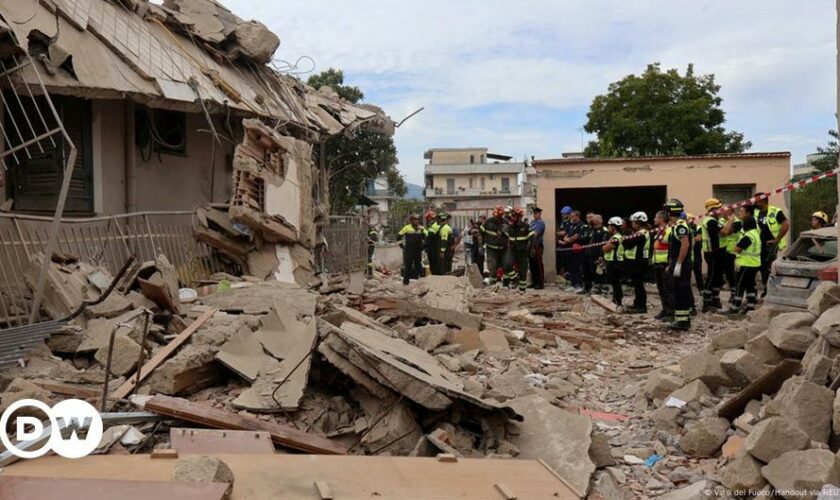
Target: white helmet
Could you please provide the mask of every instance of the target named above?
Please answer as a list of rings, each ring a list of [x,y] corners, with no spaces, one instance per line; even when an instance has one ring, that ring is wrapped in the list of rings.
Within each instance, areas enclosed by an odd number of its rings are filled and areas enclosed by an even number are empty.
[[[630,220],[636,222],[647,222],[648,220],[647,215],[643,212],[640,211],[635,213],[630,216]]]
[[[619,227],[623,226],[624,222],[622,218],[615,216],[617,217],[613,217],[608,220],[608,225],[613,225],[617,227]]]

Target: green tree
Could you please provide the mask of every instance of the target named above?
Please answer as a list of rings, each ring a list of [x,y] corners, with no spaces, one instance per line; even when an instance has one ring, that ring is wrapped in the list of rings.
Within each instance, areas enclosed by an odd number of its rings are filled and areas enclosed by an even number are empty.
[[[365,193],[367,182],[383,175],[387,178],[392,191],[400,197],[406,193],[405,181],[398,169],[397,149],[391,136],[364,130],[358,130],[349,136],[341,135],[328,140],[326,150],[326,163],[329,173],[331,211],[336,214],[346,214],[359,204],[360,199]],[[330,68],[320,73],[310,76],[307,83],[314,88],[319,88],[325,85],[335,90],[339,96],[353,103],[358,103],[364,99],[364,93],[358,87],[345,84],[343,71]]]
[[[809,228],[810,215],[817,211],[825,211],[831,219],[838,203],[837,178],[833,176],[791,192],[791,212],[792,238],[796,237],[801,232]],[[816,152],[822,155],[811,164],[818,173],[826,172],[837,168],[840,146],[838,146],[838,132],[830,129],[828,133],[830,137],[825,147],[818,147]]]
[[[714,75],[695,75],[693,65],[689,64],[684,76],[674,69],[663,72],[658,62],[649,65],[642,75],[630,75],[610,85],[606,94],[595,97],[591,105],[584,128],[586,132],[597,135],[597,140],[589,142],[584,154],[589,157],[674,155],[743,152],[751,146],[740,132],[729,132],[724,129],[725,114],[721,107],[722,101],[718,94],[721,87],[715,83]]]

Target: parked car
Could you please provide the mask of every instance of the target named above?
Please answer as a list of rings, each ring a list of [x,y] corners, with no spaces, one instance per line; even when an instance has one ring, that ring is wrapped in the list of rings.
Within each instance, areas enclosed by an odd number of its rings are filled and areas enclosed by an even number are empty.
[[[771,275],[768,282],[768,291],[764,303],[768,303],[803,308],[807,308],[807,299],[821,281],[838,281],[837,240],[837,228],[833,226],[801,233],[788,250],[773,263]]]

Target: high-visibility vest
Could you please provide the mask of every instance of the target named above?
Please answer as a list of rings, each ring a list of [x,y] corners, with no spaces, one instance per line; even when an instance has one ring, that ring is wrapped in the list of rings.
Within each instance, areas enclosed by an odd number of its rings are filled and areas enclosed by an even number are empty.
[[[445,251],[449,246],[451,237],[453,232],[451,226],[447,223],[445,223],[439,227],[439,234],[441,246],[441,251]]]
[[[669,245],[668,240],[670,233],[670,226],[666,226],[664,230],[660,230],[655,239],[653,246],[653,264],[666,264],[668,260],[668,253]]]
[[[604,252],[604,260],[608,262],[617,261],[623,261],[624,257],[624,249],[622,243],[622,235],[616,233],[611,236],[608,242],[613,245],[613,250],[609,252]]]
[[[716,224],[718,220],[710,215],[706,215],[702,221],[700,228],[701,234],[701,246],[703,252],[712,252],[711,239],[708,227],[708,224],[714,221]],[[719,231],[717,236],[720,238]],[[719,247],[722,246],[719,242]]]
[[[744,267],[757,268],[761,266],[761,237],[759,229],[753,229],[743,232],[742,238],[744,236],[750,239],[751,243],[748,248],[742,250],[736,257],[736,264],[740,267]]]
[[[731,234],[723,236],[724,235],[719,236],[720,240],[720,246],[726,250],[729,254],[735,254],[734,250],[739,240],[739,236],[734,230]],[[725,217],[719,217],[718,222],[720,229],[724,228],[728,221]]]
[[[778,214],[782,211],[780,208],[773,206],[768,206],[767,214],[765,218],[765,222],[774,238],[777,238],[781,229],[781,224],[777,219]],[[778,244],[778,249],[784,249],[787,245],[787,238],[783,238]],[[760,217],[760,209],[756,208],[754,212],[754,216],[757,221]]]
[[[642,229],[638,232],[644,236],[644,242],[642,248],[643,253],[639,260],[646,259],[650,252],[650,239],[648,231],[646,229]],[[636,260],[639,249],[638,245],[625,250],[625,259],[630,260]]]

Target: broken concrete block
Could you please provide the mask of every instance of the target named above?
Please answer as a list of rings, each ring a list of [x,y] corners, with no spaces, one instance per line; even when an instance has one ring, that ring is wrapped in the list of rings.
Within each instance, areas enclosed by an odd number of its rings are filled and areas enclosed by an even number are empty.
[[[465,329],[453,330],[451,331],[446,341],[450,344],[456,344],[461,346],[461,352],[466,352],[482,348],[481,347],[480,333],[478,329],[472,328],[463,328]]]
[[[490,390],[487,393],[487,397],[500,402],[504,402],[527,394],[531,394],[535,391],[528,383],[526,378],[527,372],[521,367],[517,365],[512,365],[507,371],[500,375],[488,379],[487,383]]]
[[[126,375],[134,371],[137,366],[141,349],[141,346],[125,335],[117,335],[114,339],[111,364],[111,373],[116,376],[121,376]],[[107,362],[109,347],[105,346],[95,352],[94,358],[105,367]]]
[[[766,331],[754,337],[745,343],[744,349],[757,357],[762,362],[769,365],[776,365],[784,359],[777,349],[768,338]]]
[[[766,305],[758,309],[747,314],[747,319],[753,324],[757,324],[768,325],[772,319],[781,314],[786,312],[790,312],[790,308],[779,307],[772,305]]]
[[[815,499],[822,487],[827,484],[840,484],[840,467],[834,454],[828,450],[805,450],[801,451],[788,451],[762,468],[762,473],[772,486],[783,493],[784,498],[791,499]]]
[[[585,496],[589,487],[589,480],[596,467],[589,457],[589,451],[591,444],[592,422],[588,417],[568,412],[558,408],[536,395],[514,399],[509,405],[526,420],[521,424],[514,423],[515,431],[511,441],[520,451],[519,458],[532,459],[542,459],[581,497]]]
[[[742,455],[725,466],[720,474],[721,483],[726,487],[733,490],[753,491],[761,488],[767,483],[761,472],[762,464],[749,455]]]
[[[808,434],[794,423],[784,417],[772,417],[757,424],[747,438],[745,448],[748,453],[762,462],[767,463],[789,451],[807,449],[811,440]]]
[[[204,345],[186,345],[179,350],[177,354],[158,367],[149,378],[151,392],[169,395],[176,395],[196,392],[218,380],[224,370],[215,360],[216,348]]]
[[[237,24],[231,35],[235,42],[234,47],[234,51],[242,54],[259,64],[266,64],[271,61],[276,51],[280,45],[280,39],[262,23],[258,21],[252,20],[253,21],[244,22]]]
[[[813,332],[823,338],[833,346],[840,346],[840,306],[834,306],[826,311],[813,323],[812,328]]]
[[[673,392],[664,399],[666,400],[672,397],[678,399],[687,403],[698,402],[703,396],[710,397],[714,396],[711,391],[701,380],[697,379],[687,384]]]
[[[410,453],[423,433],[410,407],[404,402],[399,402],[391,409],[395,399],[381,399],[371,395],[366,390],[359,389],[352,391],[351,395],[359,404],[364,412],[368,425],[372,425],[374,421],[381,417],[380,421],[365,434],[361,442],[368,450],[373,451],[392,443],[388,450],[391,454],[400,455],[406,455]],[[386,410],[390,410],[386,415]]]
[[[480,332],[480,337],[481,349],[484,354],[497,357],[502,357],[509,356],[511,352],[510,346],[504,333],[497,330],[485,330]]]
[[[775,347],[784,352],[794,354],[804,354],[816,338],[810,327],[817,318],[810,313],[806,312],[790,312],[781,314],[771,320],[768,329],[768,339],[772,342]]]
[[[826,387],[817,385],[800,376],[796,376],[785,381],[775,398],[764,407],[765,414],[769,416],[777,415],[787,418],[796,424],[809,435],[812,440],[824,443],[828,442],[831,426],[833,401],[835,397],[834,391]]]
[[[479,269],[477,264],[471,264],[468,270],[468,274],[467,274],[470,285],[474,288],[479,289],[483,288],[485,284],[483,275]]]
[[[719,334],[711,338],[711,346],[713,351],[729,350],[734,349],[738,349],[744,346],[748,339],[748,333],[746,329],[740,328],[736,328]]]
[[[593,477],[591,484],[590,493],[587,498],[593,500],[624,500],[625,496],[623,490],[616,483],[612,475],[605,471],[598,471]]]
[[[612,466],[617,464],[615,457],[613,457],[609,443],[610,437],[605,433],[597,431],[593,431],[591,438],[592,440],[589,452],[589,456],[598,468]]]
[[[745,386],[762,376],[767,370],[759,358],[747,351],[742,349],[735,349],[727,352],[721,357],[721,366],[734,382],[741,386]]]
[[[194,482],[210,482],[227,483],[228,487],[225,493],[225,498],[229,498],[233,488],[234,480],[233,472],[227,464],[221,460],[215,457],[203,455],[196,455],[177,459],[174,467],[172,477],[173,481]]]
[[[680,360],[680,366],[683,379],[688,382],[698,379],[704,382],[709,388],[714,389],[720,386],[732,386],[732,381],[723,369],[720,363],[720,359],[716,354],[705,352],[698,352],[685,357]]]
[[[807,379],[819,385],[825,385],[833,364],[832,348],[824,338],[819,337],[811,346],[805,354],[802,360],[802,364],[801,375]]]
[[[664,400],[670,394],[683,386],[683,382],[680,378],[665,372],[660,369],[649,374],[643,388],[645,395],[652,400]]]
[[[710,482],[705,480],[696,482],[690,485],[658,497],[658,500],[704,500],[712,497],[712,490]]]
[[[711,457],[719,449],[726,439],[726,434],[729,428],[729,423],[725,418],[707,417],[696,421],[688,425],[685,433],[679,441],[679,445],[682,450],[688,454],[695,457]]]
[[[49,407],[52,403],[52,394],[48,391],[37,385],[29,381],[22,378],[15,378],[6,387],[3,393],[0,393],[0,413],[3,413],[12,404],[20,400],[27,399],[34,399],[46,403]],[[46,419],[48,416],[42,414],[37,408],[27,405],[18,410],[14,415],[20,415],[33,416]]]
[[[413,338],[413,343],[422,349],[427,351],[431,351],[446,342],[447,337],[449,333],[449,328],[443,324],[438,324],[434,325],[427,325],[415,328],[408,331]]]
[[[675,435],[680,433],[680,426],[678,422],[678,418],[681,413],[681,409],[672,407],[663,407],[654,411],[651,418],[655,429],[667,432]]]
[[[829,309],[840,304],[840,285],[832,281],[821,281],[808,298],[807,305],[808,312],[818,318]]]
[[[832,426],[833,432],[835,436],[840,436],[840,390],[835,395],[833,403]]]
[[[553,377],[546,383],[545,388],[551,395],[558,399],[561,399],[578,392],[578,387],[564,379],[557,377]]]

